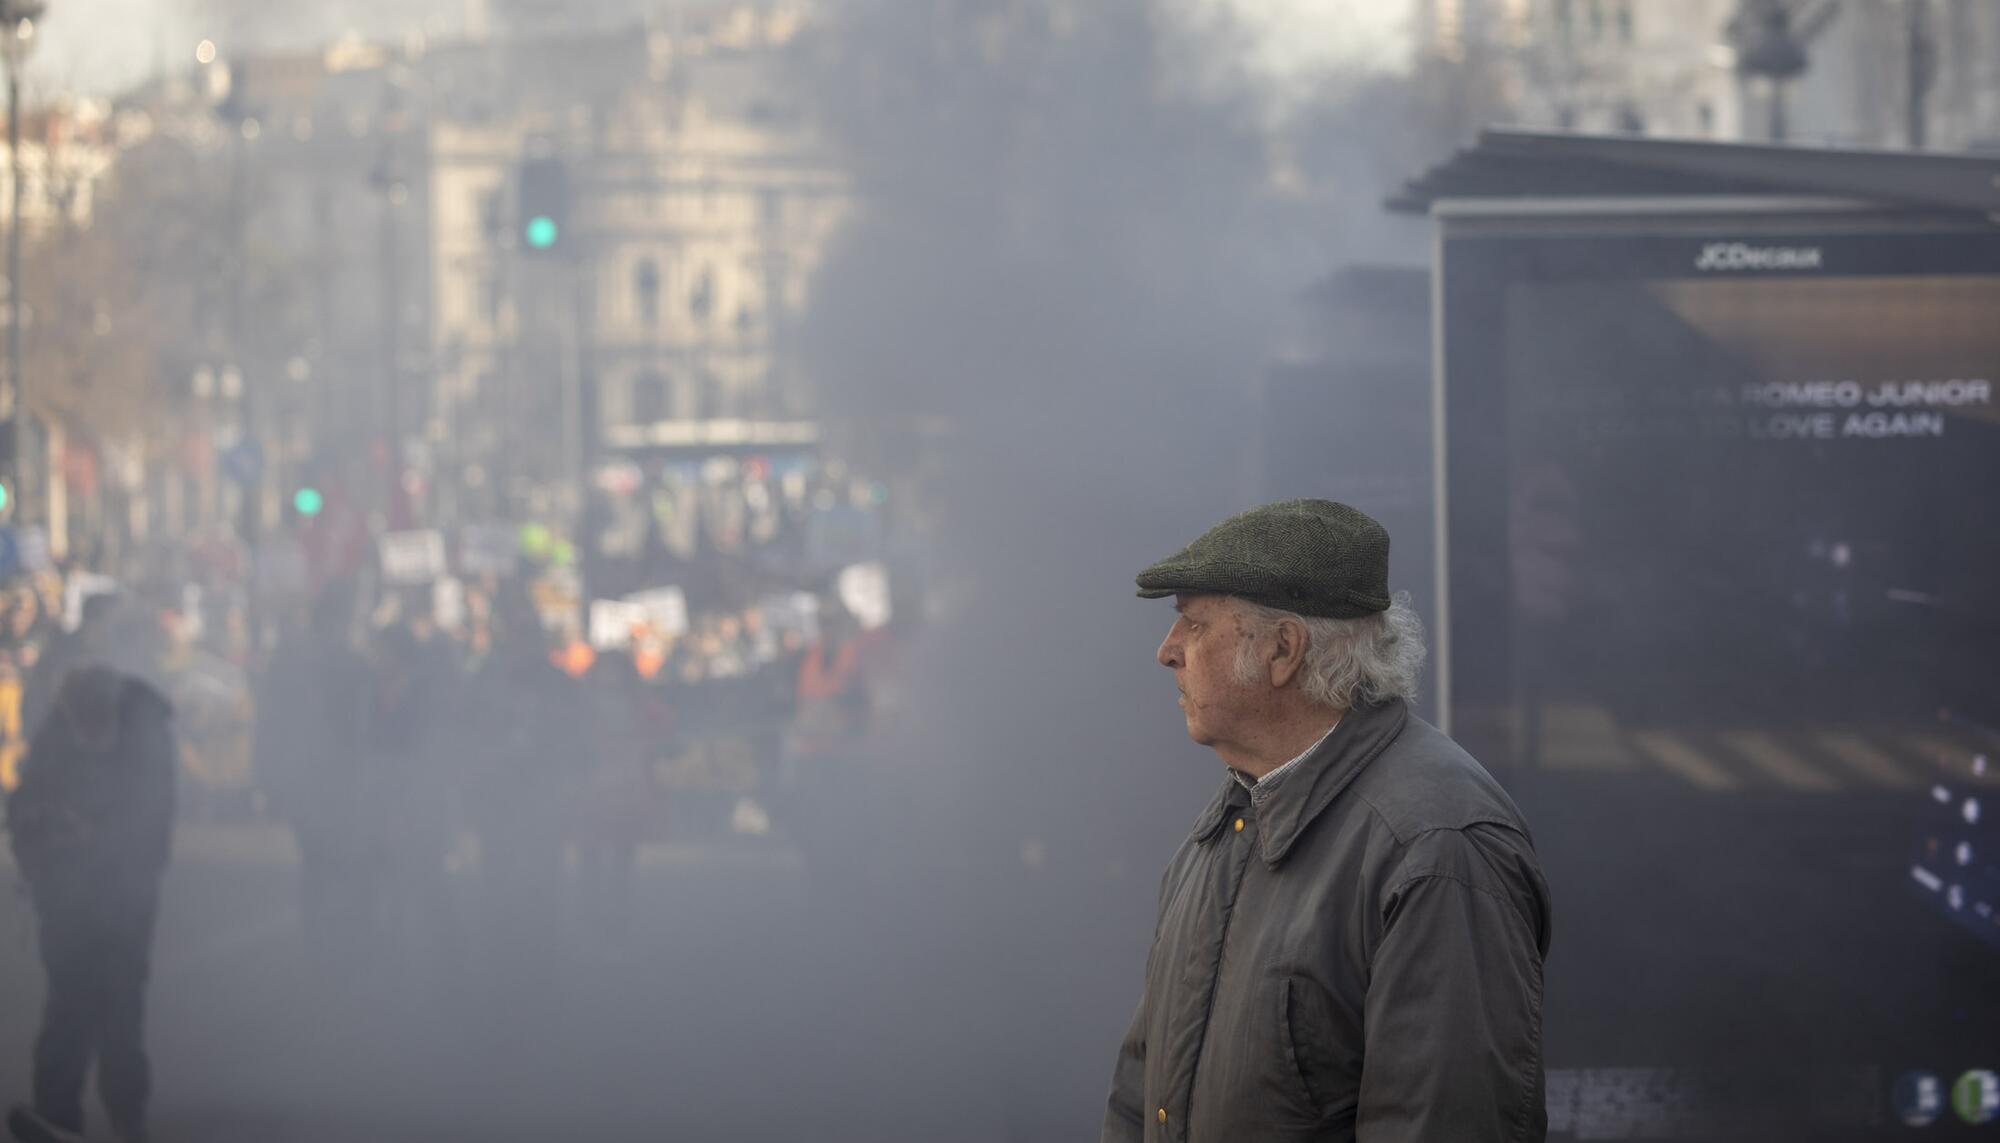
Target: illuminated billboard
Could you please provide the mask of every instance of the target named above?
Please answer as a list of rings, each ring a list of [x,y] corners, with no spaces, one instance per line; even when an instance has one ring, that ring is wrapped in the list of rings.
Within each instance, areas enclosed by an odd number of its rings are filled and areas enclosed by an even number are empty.
[[[1453,733],[1504,776],[1533,823],[1557,902],[1546,1026],[1553,1137],[1861,1139],[1970,1135],[1990,1114],[1983,1077],[2000,1067],[2000,626],[2000,232],[1989,226],[1798,215],[1464,224],[1447,230],[1442,265],[1443,676]]]

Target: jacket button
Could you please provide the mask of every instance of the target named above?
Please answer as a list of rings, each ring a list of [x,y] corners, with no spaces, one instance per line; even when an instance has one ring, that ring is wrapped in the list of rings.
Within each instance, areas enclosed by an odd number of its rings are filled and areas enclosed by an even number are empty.
[[[1243,818],[1239,818],[1234,821],[1233,829],[1237,832],[1242,832],[1245,827],[1245,822]]]
[[[1166,1108],[1159,1108],[1157,1112],[1157,1119],[1159,1123],[1164,1124],[1168,1122],[1168,1114]]]

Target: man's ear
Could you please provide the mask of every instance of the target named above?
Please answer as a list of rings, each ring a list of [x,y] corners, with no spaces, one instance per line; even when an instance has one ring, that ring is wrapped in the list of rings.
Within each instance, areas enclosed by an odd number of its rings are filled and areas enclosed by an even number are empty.
[[[1276,688],[1282,688],[1294,681],[1302,669],[1308,645],[1308,637],[1304,623],[1295,617],[1287,617],[1274,624],[1269,662],[1271,683]]]

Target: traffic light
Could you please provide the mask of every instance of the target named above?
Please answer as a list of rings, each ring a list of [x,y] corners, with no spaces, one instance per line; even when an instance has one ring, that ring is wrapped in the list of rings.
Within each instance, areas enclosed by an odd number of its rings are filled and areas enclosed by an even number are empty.
[[[9,487],[6,482],[0,482],[0,512],[4,512],[10,504],[11,499]]]
[[[307,518],[315,517],[324,509],[324,495],[314,487],[307,486],[299,489],[293,497],[293,506],[300,516]]]
[[[569,218],[569,184],[567,168],[561,160],[550,158],[532,158],[523,161],[518,172],[517,196],[519,232],[524,248],[531,254],[553,254],[563,249]]]

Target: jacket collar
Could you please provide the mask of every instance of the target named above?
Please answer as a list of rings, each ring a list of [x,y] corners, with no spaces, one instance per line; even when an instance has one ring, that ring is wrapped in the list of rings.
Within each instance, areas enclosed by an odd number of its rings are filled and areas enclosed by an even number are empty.
[[[1232,774],[1225,777],[1222,787],[1196,820],[1189,839],[1203,844],[1212,840],[1232,812],[1247,804],[1255,807],[1262,853],[1267,865],[1279,866],[1297,839],[1372,760],[1400,735],[1408,718],[1407,704],[1399,698],[1378,705],[1358,707],[1345,714],[1338,727],[1298,763],[1298,769],[1272,788],[1246,790]]]
[[[1249,795],[1232,772],[1225,776],[1221,787],[1196,819],[1188,837],[1188,841],[1206,844],[1213,839],[1229,816],[1237,809],[1250,803]]]

